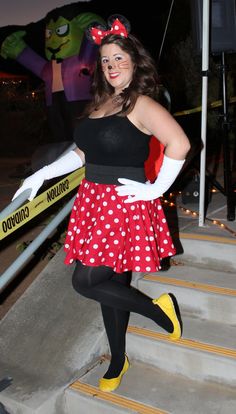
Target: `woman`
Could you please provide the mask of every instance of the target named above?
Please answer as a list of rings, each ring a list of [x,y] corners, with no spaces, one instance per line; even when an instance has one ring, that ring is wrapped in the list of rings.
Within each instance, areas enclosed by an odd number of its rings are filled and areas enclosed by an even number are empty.
[[[173,183],[181,169],[190,146],[186,135],[170,114],[156,100],[158,85],[158,79],[153,60],[137,39],[129,33],[129,24],[123,16],[112,16],[108,22],[108,30],[98,27],[89,28],[90,39],[100,46],[100,53],[95,70],[93,88],[94,98],[88,109],[85,117],[79,122],[74,135],[77,148],[55,162],[45,167],[26,179],[14,197],[27,188],[33,188],[29,200],[34,197],[44,180],[68,173],[86,164],[85,178],[80,185],[72,211],[65,243],[66,256],[65,264],[77,262],[72,281],[74,289],[81,294],[100,303],[111,352],[111,362],[108,370],[98,383],[102,391],[113,391],[119,386],[122,377],[129,367],[129,362],[125,352],[125,338],[130,312],[136,312],[152,319],[167,332],[172,340],[181,338],[181,325],[180,318],[173,295],[164,293],[159,299],[152,299],[136,289],[130,287],[131,275],[132,271],[148,272],[158,271],[161,267],[161,259],[176,253],[173,245],[159,198]],[[144,163],[148,155],[149,141],[152,135],[156,136],[165,147],[164,160],[158,177],[154,183],[145,182]]]

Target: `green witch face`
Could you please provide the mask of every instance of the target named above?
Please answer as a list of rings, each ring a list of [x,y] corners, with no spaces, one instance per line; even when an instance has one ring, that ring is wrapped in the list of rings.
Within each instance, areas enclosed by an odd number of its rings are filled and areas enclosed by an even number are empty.
[[[52,20],[47,24],[45,34],[45,53],[48,60],[57,59],[64,59],[79,54],[80,49],[84,33],[83,28],[79,25],[76,18],[70,21],[65,18],[60,16],[55,22]]]

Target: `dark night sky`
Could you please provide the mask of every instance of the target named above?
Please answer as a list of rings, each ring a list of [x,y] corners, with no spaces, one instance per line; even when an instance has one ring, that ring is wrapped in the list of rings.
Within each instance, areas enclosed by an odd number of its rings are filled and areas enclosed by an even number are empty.
[[[25,25],[31,22],[36,22],[41,19],[51,10],[57,7],[59,7],[72,2],[71,0],[46,0],[41,1],[23,0],[1,0],[0,27],[11,25]]]

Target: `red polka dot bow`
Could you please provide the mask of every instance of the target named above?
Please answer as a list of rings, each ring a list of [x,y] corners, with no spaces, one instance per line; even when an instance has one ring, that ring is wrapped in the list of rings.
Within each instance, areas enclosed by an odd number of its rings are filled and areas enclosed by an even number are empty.
[[[124,37],[128,37],[128,33],[124,25],[120,22],[118,18],[116,18],[112,24],[110,30],[104,31],[98,28],[93,27],[92,29],[91,27],[90,33],[95,44],[96,44],[100,45],[103,38],[108,35],[113,34],[119,35]]]

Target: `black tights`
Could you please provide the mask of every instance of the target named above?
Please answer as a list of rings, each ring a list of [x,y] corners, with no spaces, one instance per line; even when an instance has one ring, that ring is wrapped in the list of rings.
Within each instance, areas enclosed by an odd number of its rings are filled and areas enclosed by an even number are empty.
[[[107,373],[103,376],[106,378],[112,378],[118,376],[124,363],[125,347],[125,337],[129,319],[130,312],[134,312],[150,318],[168,332],[173,332],[173,324],[163,311],[158,306],[153,304],[151,298],[138,290],[130,286],[131,278],[131,272],[126,272],[122,274],[115,273],[111,268],[105,266],[95,267],[85,266],[78,261],[72,279],[72,285],[77,292],[86,297],[100,302],[105,327],[111,352],[111,363]]]

